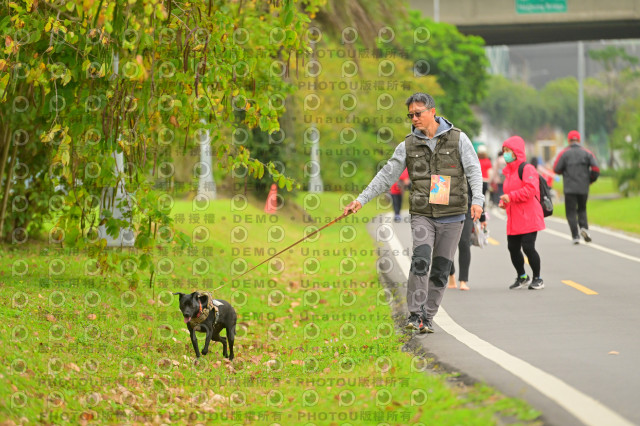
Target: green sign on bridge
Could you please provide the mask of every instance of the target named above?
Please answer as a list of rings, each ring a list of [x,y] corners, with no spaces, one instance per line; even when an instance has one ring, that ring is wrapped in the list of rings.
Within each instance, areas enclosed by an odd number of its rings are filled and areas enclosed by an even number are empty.
[[[567,0],[515,0],[516,12],[518,14],[552,13],[563,13],[567,12]]]

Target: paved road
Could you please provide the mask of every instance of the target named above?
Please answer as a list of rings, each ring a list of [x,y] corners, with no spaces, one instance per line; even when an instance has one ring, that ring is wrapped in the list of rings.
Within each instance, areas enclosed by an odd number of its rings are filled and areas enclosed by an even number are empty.
[[[543,413],[546,423],[557,425],[591,424],[595,425],[640,424],[640,331],[640,240],[592,228],[593,243],[572,246],[567,223],[554,218],[546,219],[548,230],[539,233],[537,245],[541,258],[545,290],[508,290],[516,275],[510,262],[507,249],[504,218],[497,212],[490,216],[491,245],[482,249],[473,246],[470,279],[471,291],[447,290],[441,310],[435,319],[437,333],[416,336],[428,351],[436,356],[440,362],[473,378],[490,384],[508,395],[523,398]],[[400,268],[393,268],[391,280],[405,281],[410,259],[398,247],[411,247],[408,219],[402,223],[384,225],[393,228],[395,237],[386,243],[396,250],[395,261]]]

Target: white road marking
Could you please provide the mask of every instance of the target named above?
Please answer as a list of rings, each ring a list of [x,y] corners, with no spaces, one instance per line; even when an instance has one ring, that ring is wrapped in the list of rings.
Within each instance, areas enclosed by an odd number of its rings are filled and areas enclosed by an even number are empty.
[[[581,421],[587,425],[629,425],[633,424],[604,405],[552,375],[490,344],[457,324],[441,306],[434,320],[442,329],[462,343],[521,379],[557,403]]]
[[[592,242],[590,243],[583,243],[590,247],[622,258],[640,263],[640,257],[635,257],[619,251],[611,249],[601,245]],[[570,241],[573,239],[565,233],[556,231],[548,228],[543,231],[564,239]],[[606,233],[629,241],[637,242],[640,241],[631,237],[611,231],[604,232]],[[506,216],[500,212],[493,212],[494,215],[499,218],[506,221]],[[562,223],[563,221],[559,219],[555,219],[554,222]],[[597,231],[602,232],[601,227]],[[544,220],[550,219],[549,217]],[[564,221],[565,225],[566,221]]]
[[[640,263],[640,258],[626,254],[616,250],[610,249],[601,245],[592,242],[590,243],[584,243],[585,245],[598,250],[617,256],[622,258]],[[570,236],[565,233],[560,232],[550,229],[546,229],[543,231],[567,240],[573,240]]]
[[[604,425],[620,425],[629,426],[633,424],[596,400],[572,387],[563,381],[524,361],[500,349],[463,328],[455,322],[441,305],[434,320],[437,325],[453,337],[468,347],[524,381],[561,406],[585,424],[595,426]],[[392,253],[396,253],[396,260],[404,275],[408,277],[411,260],[410,254],[403,253],[404,249],[395,233],[389,242]]]
[[[611,236],[618,238],[638,244],[640,244],[640,238],[635,237],[618,232],[614,231],[594,225],[589,225],[589,229]],[[554,217],[549,217],[545,219],[556,223],[563,224],[568,226],[566,220]]]

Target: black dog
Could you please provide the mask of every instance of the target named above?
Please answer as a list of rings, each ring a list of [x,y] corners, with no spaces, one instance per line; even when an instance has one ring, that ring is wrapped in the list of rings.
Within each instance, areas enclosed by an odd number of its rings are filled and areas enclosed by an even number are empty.
[[[180,308],[189,331],[196,357],[200,357],[197,338],[196,339],[195,331],[207,333],[204,347],[202,351],[202,355],[207,355],[209,344],[211,340],[221,342],[223,346],[223,356],[233,360],[234,356],[233,348],[236,330],[237,315],[233,307],[227,301],[215,299],[209,292],[195,292],[189,294],[179,293],[172,293],[179,296]],[[219,335],[221,329],[226,329],[226,338]],[[229,354],[227,354],[227,340],[229,344]]]

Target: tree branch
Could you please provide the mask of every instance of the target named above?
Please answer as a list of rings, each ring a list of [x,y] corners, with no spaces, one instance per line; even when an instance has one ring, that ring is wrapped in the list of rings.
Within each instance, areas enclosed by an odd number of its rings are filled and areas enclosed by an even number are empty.
[[[64,12],[56,7],[52,4],[47,2],[48,1],[44,1],[42,2],[37,3],[39,4],[43,4],[48,7],[58,12],[58,17],[59,17],[61,13],[65,18],[71,21],[76,22],[81,22],[81,18],[74,17],[65,12]]]

